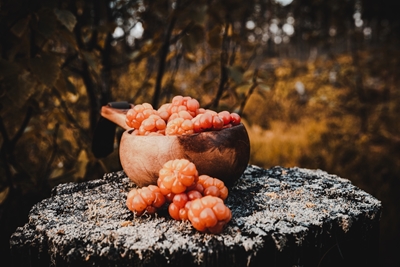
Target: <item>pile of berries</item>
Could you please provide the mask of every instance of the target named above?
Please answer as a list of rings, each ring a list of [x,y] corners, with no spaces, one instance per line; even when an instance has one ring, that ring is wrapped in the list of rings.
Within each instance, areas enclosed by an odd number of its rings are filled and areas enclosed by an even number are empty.
[[[188,96],[182,96],[178,95],[173,98],[171,103],[164,104],[156,111],[151,104],[147,103],[140,104],[135,106],[129,110],[126,116],[126,124],[130,127],[136,129],[132,134],[141,135],[186,135],[206,131],[219,130],[240,124],[240,116],[235,113],[231,113],[227,111],[222,111],[218,113],[212,110],[201,108],[199,102],[195,99]]]
[[[146,187],[132,189],[128,194],[126,204],[129,210],[140,216],[144,213],[153,214],[166,203],[169,203],[168,210],[170,215],[173,219],[182,221],[189,220],[195,229],[202,232],[214,233],[220,233],[231,218],[231,210],[223,203],[228,195],[228,189],[221,180],[205,175],[199,175],[195,165],[187,159],[175,159],[165,163],[159,172],[159,177],[157,181],[157,185],[150,185]]]

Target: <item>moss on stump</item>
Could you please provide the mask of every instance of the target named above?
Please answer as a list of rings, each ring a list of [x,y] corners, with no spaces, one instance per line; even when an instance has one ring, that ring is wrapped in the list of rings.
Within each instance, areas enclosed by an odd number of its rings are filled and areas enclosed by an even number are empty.
[[[125,206],[126,196],[129,190],[135,186],[122,171],[104,175],[102,179],[79,183],[62,184],[54,188],[52,197],[44,200],[34,206],[29,215],[29,222],[16,230],[9,241],[15,266],[204,266],[378,266],[378,240],[381,205],[380,201],[353,185],[350,181],[319,170],[275,167],[267,170],[254,166],[248,166],[241,178],[230,190],[226,203],[232,212],[232,219],[223,232],[217,235],[199,233],[187,222],[179,222],[170,218],[166,209],[161,210],[156,216],[135,217]]]

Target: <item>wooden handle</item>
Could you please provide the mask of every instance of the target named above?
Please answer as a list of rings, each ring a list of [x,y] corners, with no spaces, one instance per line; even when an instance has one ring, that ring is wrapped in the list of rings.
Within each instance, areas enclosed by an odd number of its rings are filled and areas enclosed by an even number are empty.
[[[124,105],[121,104],[121,102],[113,102],[101,108],[101,116],[107,119],[126,130],[130,129],[130,127],[126,124],[125,119],[126,121],[126,115],[129,109],[133,108],[133,105],[126,102],[123,103]]]
[[[107,106],[103,106],[101,110],[101,117],[98,122],[95,130],[93,135],[92,144],[92,152],[96,158],[102,158],[107,156],[114,151],[114,142],[116,129],[117,125],[125,129],[129,129],[125,122],[125,118],[127,113],[129,109],[133,108],[133,105],[126,102],[110,102]]]

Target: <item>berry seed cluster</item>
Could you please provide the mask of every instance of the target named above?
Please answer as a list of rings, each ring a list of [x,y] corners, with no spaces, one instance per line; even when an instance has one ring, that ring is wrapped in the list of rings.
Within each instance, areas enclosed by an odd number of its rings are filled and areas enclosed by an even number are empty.
[[[128,194],[126,204],[129,210],[138,215],[142,215],[144,213],[153,214],[166,203],[169,204],[168,209],[170,216],[176,220],[189,220],[195,229],[202,232],[216,233],[220,233],[231,218],[231,210],[223,203],[228,195],[228,189],[221,180],[205,175],[199,175],[195,165],[187,159],[175,159],[165,163],[159,172],[159,177],[157,181],[157,185],[150,185],[146,187],[132,189]]]
[[[235,113],[231,113],[227,111],[222,111],[218,113],[212,110],[201,108],[199,102],[195,99],[188,96],[182,96],[178,95],[173,98],[171,103],[164,104],[156,111],[151,104],[147,103],[136,105],[127,112],[126,119],[126,124],[130,127],[135,128],[133,134],[140,135],[184,135],[206,131],[215,130],[219,130],[240,124],[240,116]]]

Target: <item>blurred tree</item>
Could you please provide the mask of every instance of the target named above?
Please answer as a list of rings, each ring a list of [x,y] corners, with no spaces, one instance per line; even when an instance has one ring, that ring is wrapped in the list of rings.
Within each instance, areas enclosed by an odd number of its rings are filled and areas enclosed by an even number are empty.
[[[395,124],[400,105],[392,99],[399,95],[392,85],[398,83],[398,61],[382,51],[398,47],[400,18],[397,13],[400,4],[394,1],[346,0],[330,1],[308,0],[295,0],[287,5],[277,0],[83,0],[1,0],[0,8],[0,227],[6,230],[1,238],[3,247],[8,247],[8,235],[26,219],[26,214],[33,203],[50,194],[50,189],[58,183],[99,177],[105,172],[120,169],[117,152],[103,160],[93,157],[90,145],[102,105],[114,100],[127,100],[132,103],[151,102],[155,108],[177,94],[190,95],[200,100],[202,106],[219,110],[224,109],[239,112],[248,123],[260,125],[266,129],[277,126],[277,120],[298,123],[305,117],[320,120],[329,118],[329,129],[318,137],[314,137],[320,165],[333,172],[346,174],[357,171],[366,159],[357,158],[352,164],[337,166],[336,162],[345,162],[352,153],[366,153],[366,143],[361,142],[356,150],[335,141],[341,138],[352,144],[362,137],[373,147],[389,147],[392,152],[398,147],[398,128]],[[293,159],[279,163],[292,162],[307,165],[314,161],[306,156],[297,157],[287,152]],[[344,129],[341,119],[351,114],[350,125],[358,131]],[[285,58],[308,59],[311,65],[282,60]],[[323,102],[327,88],[331,88],[332,103]],[[10,216],[15,209],[24,210],[18,217]],[[385,176],[393,174],[397,168],[385,169]],[[374,64],[379,58],[379,54],[390,60]],[[322,55],[327,60],[320,65],[318,59]],[[322,148],[325,143],[333,155]],[[346,52],[350,57],[337,56]],[[314,128],[310,129],[304,135],[310,135]],[[275,154],[274,158],[287,159]],[[275,153],[284,153],[278,148]],[[382,81],[388,82],[384,87]]]
[[[50,189],[57,183],[98,177],[107,171],[120,169],[118,157],[106,160],[97,159],[91,154],[90,145],[101,106],[115,99],[125,99],[131,102],[150,102],[155,106],[170,99],[175,93],[190,94],[202,101],[204,105],[217,108],[222,98],[232,97],[231,107],[237,106],[241,96],[233,89],[242,83],[244,70],[242,62],[246,62],[247,70],[254,57],[254,51],[248,57],[245,52],[254,50],[255,46],[246,39],[248,32],[245,23],[255,16],[254,6],[259,2],[254,0],[245,2],[236,0],[216,1],[178,1],[68,0],[51,1],[41,0],[5,0],[0,2],[0,138],[1,142],[0,189],[2,248],[7,247],[8,237],[15,227],[23,222],[29,209],[34,203],[50,194]],[[191,83],[199,86],[187,90],[175,81],[181,70],[196,67],[198,75]],[[138,81],[133,81],[126,77],[129,71]],[[22,210],[21,214],[11,216],[15,210]]]

